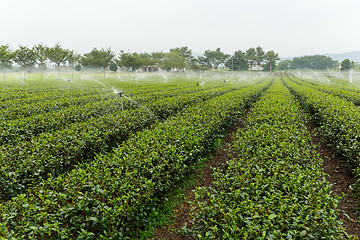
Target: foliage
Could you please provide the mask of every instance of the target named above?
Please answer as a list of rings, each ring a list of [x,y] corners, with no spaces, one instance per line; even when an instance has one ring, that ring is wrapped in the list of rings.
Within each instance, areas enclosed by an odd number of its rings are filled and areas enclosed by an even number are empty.
[[[66,99],[59,101],[42,102],[39,107],[42,110],[49,110],[41,114],[35,114],[34,104],[29,108],[22,108],[24,114],[29,114],[32,110],[34,114],[22,119],[19,115],[22,113],[11,108],[11,113],[20,118],[6,122],[1,125],[0,141],[4,144],[0,149],[0,161],[3,167],[0,172],[0,198],[8,198],[22,192],[41,180],[47,178],[48,174],[57,175],[75,164],[92,158],[95,153],[107,151],[117,143],[126,139],[129,134],[137,131],[153,123],[157,119],[163,120],[192,104],[203,101],[232,90],[228,88],[205,91],[200,93],[186,94],[182,91],[168,91],[152,94],[146,94],[136,99],[139,103],[146,102],[151,111],[144,109],[137,111],[131,109],[132,102],[126,101],[124,106],[130,110],[123,112],[118,111],[121,107],[121,103],[115,94],[107,95],[92,93],[78,99],[72,99],[72,107],[63,108],[70,103]],[[50,111],[53,106],[57,111]],[[23,152],[27,152],[27,156],[23,156]],[[32,165],[31,170],[26,166]],[[7,172],[12,172],[11,176]]]
[[[254,48],[250,48],[246,50],[245,57],[247,61],[248,61],[250,66],[250,70],[253,70],[253,63],[257,60],[256,49]]]
[[[66,49],[62,48],[60,44],[58,43],[57,43],[52,47],[47,49],[47,55],[48,59],[55,63],[59,70],[60,65],[65,62],[69,53],[70,52]]]
[[[346,59],[342,61],[341,64],[341,71],[346,71],[350,70],[351,66],[351,63],[349,59]]]
[[[224,64],[227,59],[230,56],[226,54],[222,52],[221,52],[220,48],[218,48],[214,51],[210,50],[206,50],[203,55],[198,58],[200,63],[201,64],[206,66],[212,69],[216,70],[218,69],[219,65]]]
[[[128,71],[134,71],[139,68],[143,65],[141,61],[140,57],[138,53],[132,53],[121,51],[120,54],[119,59],[115,59],[115,61],[118,65],[120,68],[124,68]]]
[[[1,45],[0,48],[0,70],[1,68],[3,70],[4,78],[5,81],[5,70],[11,68],[13,59],[14,58],[14,54],[13,53],[10,49],[8,45]]]
[[[280,59],[277,53],[276,53],[272,50],[268,51],[264,56],[264,57],[269,65],[269,71],[272,72],[273,70],[273,65],[274,67],[276,65],[276,61]]]
[[[186,65],[185,60],[180,54],[180,53],[174,51],[170,51],[170,52],[165,54],[164,60],[162,66],[164,69],[169,70],[175,69],[178,70],[182,70],[184,69]]]
[[[287,70],[291,69],[292,60],[282,60],[278,63],[277,68],[277,69],[282,70]]]
[[[79,72],[80,70],[81,72],[81,68],[82,68],[80,64],[78,64],[75,66],[75,70]]]
[[[12,60],[14,56],[8,45],[1,45],[0,48],[0,68],[3,69],[10,68],[12,65]]]
[[[310,135],[303,121],[303,115],[290,93],[281,83],[279,77],[260,100],[256,103],[247,117],[245,129],[239,129],[235,135],[235,142],[232,148],[235,152],[231,160],[227,162],[225,166],[221,166],[215,170],[213,186],[195,189],[195,200],[192,205],[195,219],[195,226],[191,232],[199,239],[342,239],[341,223],[338,221],[336,207],[338,201],[333,198],[330,184],[326,180],[321,168],[321,160],[312,145]]]
[[[81,59],[81,55],[77,53],[72,50],[69,50],[68,54],[66,58],[66,59],[73,68],[75,68],[78,63],[79,63]]]
[[[354,165],[356,169],[355,171],[357,175],[360,173],[359,168],[360,170],[360,144],[359,140],[360,132],[360,112],[358,107],[351,102],[328,93],[325,93],[307,86],[303,86],[291,81],[287,81],[286,83],[292,90],[297,97],[301,100],[303,105],[313,113],[312,118],[321,125],[321,129],[323,134],[340,154],[346,157],[347,161]]]
[[[337,61],[335,61],[329,57],[320,55],[317,55],[313,56],[307,56],[294,58],[293,60],[285,60],[280,62],[279,67],[281,70],[292,69],[304,69],[319,70],[332,69],[336,67],[337,67]]]
[[[248,63],[246,59],[244,51],[238,50],[228,59],[226,63],[226,67],[230,68],[232,71],[237,70],[237,71],[246,70],[249,68]]]
[[[260,66],[264,60],[265,58],[265,52],[261,46],[257,46],[259,47],[256,47],[256,59],[258,66]]]
[[[107,154],[99,155],[91,162],[80,164],[73,170],[43,182],[34,189],[29,190],[26,194],[21,194],[0,205],[0,213],[2,217],[0,224],[0,236],[6,238],[29,238],[52,239],[90,237],[98,239],[135,239],[138,228],[147,224],[145,220],[153,208],[153,204],[169,189],[187,176],[204,153],[208,152],[214,138],[232,123],[239,116],[243,114],[245,106],[255,99],[270,81],[265,81],[260,84],[244,88],[209,99],[207,93],[194,93],[194,98],[183,96],[173,103],[175,107],[184,102],[185,109],[174,116],[165,121],[131,136],[126,142]],[[121,123],[120,119],[108,122],[115,125]],[[186,99],[198,102],[194,104],[185,103]],[[169,100],[164,100],[164,107],[168,107]]]
[[[116,72],[118,69],[118,67],[116,63],[115,62],[111,62],[109,66],[109,68],[112,72]]]
[[[25,78],[25,73],[26,69],[30,69],[32,67],[36,64],[37,56],[35,51],[25,46],[19,45],[19,49],[14,52],[14,61],[18,64],[23,68],[24,76],[24,80]]]
[[[103,48],[99,50],[95,48],[90,52],[85,54],[84,55],[80,60],[83,66],[87,67],[98,68],[102,68],[104,72],[104,78],[105,76],[105,72],[106,68],[108,68],[113,59],[115,55],[113,51],[109,48],[105,50]]]

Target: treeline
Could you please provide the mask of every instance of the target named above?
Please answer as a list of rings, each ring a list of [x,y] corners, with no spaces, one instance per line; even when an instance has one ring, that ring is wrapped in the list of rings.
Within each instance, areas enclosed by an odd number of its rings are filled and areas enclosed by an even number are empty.
[[[278,63],[277,69],[279,70],[302,69],[317,70],[334,69],[339,69],[339,68],[344,71],[348,70],[356,64],[354,62],[350,62],[349,59],[345,59],[341,64],[337,61],[336,61],[329,57],[321,55],[313,55],[315,56],[310,56],[298,57],[291,60],[283,60]]]
[[[31,48],[21,45],[14,51],[10,49],[8,45],[0,45],[0,67],[5,70],[13,67],[14,63],[25,71],[36,67],[42,72],[51,63],[59,70],[60,66],[66,66],[78,71],[83,67],[94,69],[104,69],[104,74],[107,69],[114,71],[120,70],[125,71],[135,71],[140,69],[144,71],[157,71],[160,69],[170,71],[203,70],[226,68],[234,71],[251,70],[265,70],[272,71],[276,64],[276,60],[280,59],[277,53],[272,50],[265,52],[262,47],[250,48],[245,51],[240,50],[231,55],[223,53],[220,48],[213,50],[206,50],[201,57],[194,57],[191,50],[187,47],[179,47],[170,49],[168,53],[163,51],[148,53],[142,53],[121,51],[117,54],[110,49],[112,48],[104,49],[94,49],[90,52],[83,54],[78,54],[73,50],[65,49],[58,43],[51,47],[41,44],[35,45]]]

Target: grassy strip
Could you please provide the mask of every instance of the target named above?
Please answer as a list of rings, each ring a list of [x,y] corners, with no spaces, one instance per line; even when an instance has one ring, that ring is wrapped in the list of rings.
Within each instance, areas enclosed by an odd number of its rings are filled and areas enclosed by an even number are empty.
[[[314,149],[309,132],[302,120],[303,116],[300,109],[296,104],[289,91],[281,83],[279,78],[258,102],[254,104],[252,112],[247,115],[246,130],[241,129],[236,133],[234,149],[239,155],[227,163],[226,168],[216,169],[214,187],[200,188],[196,189],[196,199],[193,204],[194,210],[195,225],[191,231],[198,239],[341,239],[341,224],[337,219],[336,201],[331,195],[331,189],[321,170],[321,160]]]
[[[59,239],[66,238],[127,239],[133,239],[138,227],[138,222],[147,217],[148,210],[144,210],[144,206],[149,206],[151,202],[159,200],[172,186],[186,177],[202,154],[208,150],[208,146],[216,134],[233,121],[234,118],[242,113],[246,104],[259,94],[266,85],[266,81],[261,85],[247,88],[214,98],[204,103],[200,103],[192,107],[152,129],[145,130],[132,137],[111,154],[97,157],[93,162],[80,166],[67,174],[49,180],[37,189],[18,196],[0,206],[0,237]]]

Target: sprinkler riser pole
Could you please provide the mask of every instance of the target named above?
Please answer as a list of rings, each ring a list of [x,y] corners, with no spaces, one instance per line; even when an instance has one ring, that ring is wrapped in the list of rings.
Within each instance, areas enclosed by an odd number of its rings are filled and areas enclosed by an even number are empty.
[[[123,96],[122,98],[123,93],[122,92],[118,92],[118,93],[120,97],[121,103],[121,109],[123,112]]]

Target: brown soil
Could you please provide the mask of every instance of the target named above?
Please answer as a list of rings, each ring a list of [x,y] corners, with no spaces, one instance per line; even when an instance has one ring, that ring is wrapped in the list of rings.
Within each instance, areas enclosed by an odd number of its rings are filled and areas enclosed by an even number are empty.
[[[339,196],[344,196],[340,201],[338,205],[338,209],[340,210],[339,218],[343,221],[347,234],[357,237],[360,237],[360,225],[358,221],[360,216],[357,204],[359,200],[352,194],[351,189],[351,185],[355,183],[354,176],[352,172],[351,168],[347,167],[344,158],[335,153],[334,149],[328,145],[326,141],[316,129],[316,124],[312,122],[308,122],[307,126],[308,130],[312,133],[312,140],[314,144],[318,145],[317,150],[324,161],[323,162],[323,166],[324,172],[328,175],[326,178],[332,185],[332,190],[334,191],[334,195]]]
[[[186,236],[180,233],[180,229],[186,225],[188,227],[194,224],[190,215],[190,211],[191,207],[189,201],[195,200],[195,196],[193,190],[198,187],[204,187],[211,186],[214,180],[212,173],[212,168],[216,167],[217,168],[221,167],[226,161],[230,160],[229,154],[235,157],[235,153],[231,151],[231,148],[233,140],[232,136],[238,128],[243,128],[243,122],[248,112],[246,112],[244,117],[235,124],[232,127],[224,139],[224,145],[214,153],[209,161],[205,163],[204,169],[201,175],[197,176],[196,179],[197,184],[190,188],[186,189],[185,194],[185,201],[174,209],[174,214],[175,216],[173,224],[165,226],[157,231],[154,237],[150,239],[181,240],[191,240],[196,239],[191,236]]]

